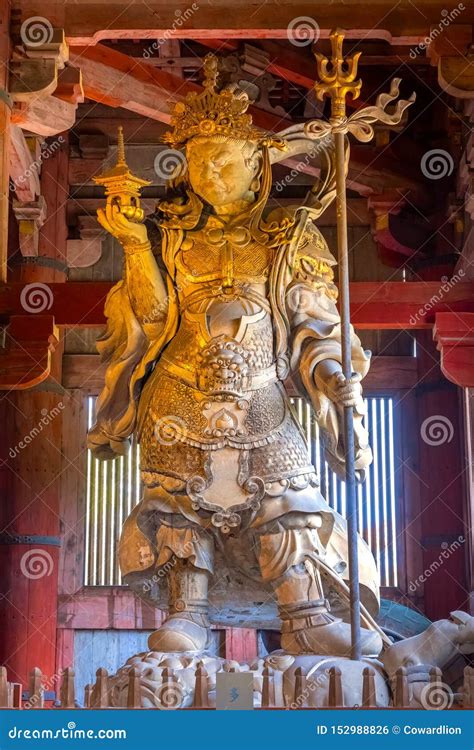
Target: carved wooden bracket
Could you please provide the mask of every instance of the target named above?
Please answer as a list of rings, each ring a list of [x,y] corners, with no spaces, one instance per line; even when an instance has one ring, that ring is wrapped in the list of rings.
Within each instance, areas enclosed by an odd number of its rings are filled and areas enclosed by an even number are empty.
[[[50,375],[51,367],[51,356],[59,340],[59,333],[54,321],[54,317],[50,315],[34,315],[34,324],[32,325],[32,315],[15,315],[11,317],[9,323],[5,329],[5,343],[3,348],[0,352],[0,390],[24,390],[42,382]]]
[[[19,241],[21,254],[25,257],[33,257],[38,255],[39,229],[44,223],[46,216],[46,203],[44,197],[40,195],[36,200],[28,202],[23,202],[16,200],[13,201],[13,210],[19,225]]]
[[[71,128],[75,121],[77,104],[84,100],[81,72],[78,68],[65,66],[69,58],[69,49],[62,29],[51,29],[50,38],[45,39],[43,44],[29,43],[27,39],[22,39],[20,44],[16,45],[10,67],[10,88],[9,93],[14,103],[12,114],[12,122],[25,130],[47,137]]]
[[[438,68],[438,82],[441,88],[453,97],[464,99],[474,99],[474,52],[472,46],[474,40],[473,31],[473,26],[469,24],[451,24],[443,28],[432,40],[427,50],[427,55],[432,65]]]
[[[406,205],[405,197],[397,191],[388,191],[384,193],[368,196],[368,206],[371,218],[371,231],[381,260],[388,265],[398,267],[408,258],[412,257],[416,251],[416,247],[406,245],[394,235],[392,217],[398,216]],[[425,254],[419,252],[418,257]]]
[[[441,312],[436,314],[433,335],[438,349],[441,353],[441,369],[446,378],[457,385],[464,387],[474,387],[474,312]]]

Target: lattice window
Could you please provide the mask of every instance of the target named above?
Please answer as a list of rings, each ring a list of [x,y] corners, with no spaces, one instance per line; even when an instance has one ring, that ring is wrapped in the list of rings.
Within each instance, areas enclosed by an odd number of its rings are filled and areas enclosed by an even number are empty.
[[[396,440],[394,400],[390,397],[378,396],[367,398],[368,413],[367,422],[374,458],[365,483],[358,487],[359,530],[375,556],[380,574],[382,587],[394,587],[398,585],[397,561],[397,535],[400,524],[397,497],[397,467],[394,459],[401,451],[395,451]],[[110,462],[99,461],[88,454],[87,469],[85,556],[85,586],[121,585],[121,579],[117,557],[117,546],[122,524],[142,495],[139,471],[139,447],[133,444],[127,455]],[[292,399],[297,416],[306,434],[311,460],[317,470],[321,483],[321,490],[329,505],[344,516],[346,511],[346,497],[345,486],[329,468],[324,460],[318,427],[312,416],[311,407],[302,399]],[[92,425],[95,397],[88,397],[88,422]]]

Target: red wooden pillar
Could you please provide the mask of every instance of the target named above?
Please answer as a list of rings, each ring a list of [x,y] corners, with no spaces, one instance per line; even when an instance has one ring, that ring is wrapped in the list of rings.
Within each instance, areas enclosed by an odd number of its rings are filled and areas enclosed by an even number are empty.
[[[2,426],[5,436],[2,448],[2,460],[6,461],[6,492],[0,507],[0,596],[0,663],[7,667],[10,680],[28,684],[27,675],[34,666],[39,667],[47,678],[53,677],[55,665],[58,567],[60,538],[59,499],[59,481],[62,469],[61,452],[61,436],[63,417],[63,408],[60,391],[53,383],[45,383],[34,390],[4,394],[1,402]]]
[[[11,103],[3,95],[0,99],[0,282],[6,281],[8,233],[9,193],[9,159],[10,137],[10,111]],[[10,13],[10,2],[0,3],[0,89],[6,91],[8,82],[8,61],[10,57],[10,40],[9,35]]]
[[[58,345],[53,355],[50,378],[32,388],[0,393],[0,415],[2,428],[1,459],[3,497],[0,506],[0,663],[7,667],[9,680],[28,685],[28,673],[34,667],[40,667],[50,689],[54,689],[56,649],[58,580],[60,533],[60,480],[63,469],[62,450],[62,432],[67,423],[67,408],[61,381],[62,346]],[[25,258],[16,252],[12,265],[12,280],[20,280],[31,285],[31,295],[38,288],[44,292],[50,282],[66,281],[66,217],[68,144],[66,139],[61,148],[43,164],[41,180],[47,207],[47,219],[41,230],[38,256]],[[35,326],[35,315],[41,311],[25,304],[24,316],[28,325]]]
[[[424,592],[424,609],[427,616],[434,620],[447,617],[451,611],[458,609],[468,610],[469,596],[467,588],[467,532],[465,514],[465,497],[467,474],[464,451],[461,390],[444,377],[440,370],[439,357],[430,331],[417,333],[417,349],[419,382],[416,389],[418,406],[418,423],[412,426],[418,432],[419,450],[419,464],[416,470],[420,491],[421,546],[423,559],[423,573],[414,581],[409,582],[410,592],[416,588]]]

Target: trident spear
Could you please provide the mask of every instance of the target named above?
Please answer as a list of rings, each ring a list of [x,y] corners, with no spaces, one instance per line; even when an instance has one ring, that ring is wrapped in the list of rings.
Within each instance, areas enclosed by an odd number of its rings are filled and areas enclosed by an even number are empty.
[[[342,49],[344,34],[337,28],[330,35],[332,51],[331,66],[329,70],[329,59],[320,54],[316,55],[318,76],[321,81],[315,83],[314,87],[317,97],[322,100],[325,94],[331,97],[331,124],[335,141],[336,197],[338,256],[341,324],[342,371],[346,381],[352,377],[348,243],[347,232],[346,175],[345,161],[346,105],[346,96],[350,93],[355,100],[359,95],[362,83],[360,79],[356,81],[359,53],[344,60]],[[351,639],[351,658],[358,661],[361,657],[360,598],[358,552],[358,536],[354,438],[353,421],[353,406],[345,406],[344,411],[344,437],[346,498],[348,533],[348,556],[350,587]]]
[[[320,54],[316,54],[318,81],[313,85],[317,96],[321,101],[326,94],[331,98],[331,117],[329,123],[315,121],[304,126],[307,136],[318,139],[332,131],[334,137],[335,151],[337,229],[341,326],[342,372],[346,381],[352,377],[349,275],[347,225],[345,137],[349,131],[360,141],[369,141],[374,135],[372,124],[377,121],[390,125],[399,124],[404,111],[416,99],[414,94],[407,100],[398,100],[394,112],[388,113],[385,108],[397,98],[400,79],[393,79],[390,93],[379,95],[375,106],[367,107],[355,112],[351,117],[346,118],[346,97],[349,93],[354,100],[359,96],[362,83],[360,79],[356,81],[358,61],[361,53],[357,53],[344,59],[342,49],[344,34],[339,28],[330,33],[332,53],[331,60]],[[351,658],[358,661],[361,657],[361,632],[360,628],[361,612],[358,557],[358,536],[353,407],[344,407],[345,480],[348,534],[348,555],[350,586],[351,639]]]

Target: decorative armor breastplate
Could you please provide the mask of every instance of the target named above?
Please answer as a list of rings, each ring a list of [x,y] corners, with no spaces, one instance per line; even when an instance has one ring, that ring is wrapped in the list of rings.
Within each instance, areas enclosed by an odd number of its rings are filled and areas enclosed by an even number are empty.
[[[178,293],[180,320],[178,330],[163,352],[142,394],[140,405],[141,468],[145,483],[150,487],[160,485],[175,493],[186,493],[196,509],[234,517],[228,527],[241,523],[239,513],[251,508],[255,513],[266,492],[281,493],[288,483],[308,482],[313,473],[303,436],[291,412],[287,396],[277,376],[271,308],[267,295],[267,281],[274,251],[251,240],[248,230],[241,227],[227,229],[213,227],[187,235],[175,255],[175,282]]]

